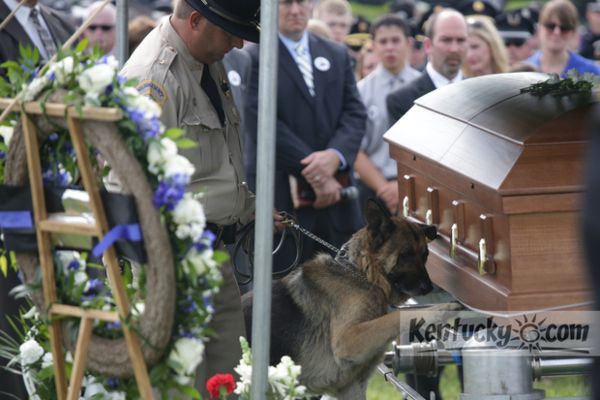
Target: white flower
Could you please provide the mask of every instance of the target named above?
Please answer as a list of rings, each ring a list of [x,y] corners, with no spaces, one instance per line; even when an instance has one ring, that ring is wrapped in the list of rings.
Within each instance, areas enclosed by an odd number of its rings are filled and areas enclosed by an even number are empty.
[[[79,76],[78,81],[81,88],[87,93],[93,92],[94,93],[101,93],[105,91],[106,87],[112,83],[116,73],[115,69],[106,64],[100,64],[90,67],[92,68],[87,69]]]
[[[167,138],[163,138],[159,141],[153,141],[148,145],[147,159],[149,163],[149,171],[155,174],[159,173],[159,168],[163,168],[162,167],[168,159],[172,158],[177,155],[177,147],[175,143],[171,139]]]
[[[205,223],[205,217],[202,205],[196,200],[193,197],[190,193],[186,193],[181,201],[177,205],[173,211],[173,219],[176,224],[196,223],[200,224],[204,229]]]
[[[98,382],[92,378],[88,380],[84,394],[83,398],[86,400],[94,398],[94,396],[104,399],[105,399],[108,394],[107,390],[106,390],[102,384]],[[101,397],[98,395],[102,395]]]
[[[145,303],[143,302],[138,302],[132,307],[131,312],[131,314],[134,316],[138,316],[142,315],[145,309]]]
[[[40,359],[44,353],[44,349],[40,346],[38,342],[33,339],[30,339],[25,342],[19,347],[20,353],[21,363],[25,366],[30,365],[34,363]]]
[[[115,71],[119,69],[119,62],[116,58],[116,57],[112,55],[107,55],[109,56],[106,56],[102,59],[105,61],[106,65],[110,66]]]
[[[0,134],[3,138],[5,144],[8,146],[14,132],[14,127],[10,126],[0,126]]]
[[[106,400],[126,400],[126,394],[123,392],[108,392],[106,396],[105,397]]]
[[[175,234],[177,238],[182,239],[182,240],[187,238],[190,237],[191,227],[187,224],[180,224],[182,225],[178,225]]]
[[[169,157],[164,164],[164,174],[167,178],[178,174],[188,176],[192,176],[195,171],[194,167],[188,159],[183,156],[176,154],[176,155]]]
[[[156,117],[160,117],[162,110],[160,106],[153,100],[147,96],[140,95],[136,96],[130,96],[129,101],[130,101],[129,106],[145,114],[146,118]]]
[[[190,376],[194,373],[197,366],[202,362],[204,349],[204,345],[202,341],[198,339],[184,337],[177,340],[169,356],[169,361],[172,368],[174,368],[178,375],[183,376]]]
[[[78,68],[77,68],[75,63],[73,57],[69,56],[59,61],[53,65],[46,75],[47,76],[53,71],[55,75],[56,80],[58,84],[63,85],[67,83],[69,76],[77,72]]]
[[[86,272],[81,271],[77,271],[74,275],[74,283],[77,285],[81,285],[87,282],[88,278],[88,276]]]
[[[84,97],[84,101],[85,105],[93,106],[97,107],[101,106],[101,102],[99,96],[99,94],[95,92],[87,92]]]
[[[37,320],[39,316],[36,306],[32,306],[27,312],[27,313],[23,315],[24,320],[25,319],[29,319],[33,318],[33,319]]]
[[[35,99],[41,92],[46,86],[49,82],[44,75],[44,77],[38,77],[34,78],[26,88],[22,94],[22,101],[31,101]]]
[[[43,357],[42,360],[42,364],[41,368],[43,369],[53,365],[53,356],[51,352],[46,352]]]
[[[195,273],[199,275],[205,275],[207,271],[213,272],[211,270],[216,269],[220,274],[219,266],[213,258],[213,250],[210,248],[208,248],[203,251],[199,253],[194,249],[190,250],[186,255],[186,260],[190,262],[194,268]]]

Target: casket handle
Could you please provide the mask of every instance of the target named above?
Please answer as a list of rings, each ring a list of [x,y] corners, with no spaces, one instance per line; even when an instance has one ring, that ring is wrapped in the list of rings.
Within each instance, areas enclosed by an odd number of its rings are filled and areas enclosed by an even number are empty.
[[[410,201],[408,196],[406,196],[403,198],[402,207],[402,213],[405,218],[409,216],[409,212],[410,210],[409,205],[410,207]]]
[[[487,250],[486,241],[483,237],[479,242],[478,266],[478,270],[480,275],[484,275],[487,273],[485,269],[485,265],[487,260]]]
[[[451,227],[450,249],[450,257],[454,258],[455,257],[456,257],[457,244],[458,232],[458,226],[455,222]]]

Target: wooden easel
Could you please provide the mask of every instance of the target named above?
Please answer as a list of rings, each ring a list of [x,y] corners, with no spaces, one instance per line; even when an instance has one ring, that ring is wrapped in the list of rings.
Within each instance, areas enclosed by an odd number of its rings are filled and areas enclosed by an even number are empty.
[[[60,400],[79,400],[81,385],[87,361],[87,348],[91,339],[93,321],[97,319],[114,322],[128,319],[130,312],[130,306],[122,281],[115,249],[111,245],[104,253],[103,258],[107,266],[107,272],[111,289],[118,309],[113,312],[83,308],[69,305],[57,304],[56,285],[50,233],[67,233],[94,236],[101,240],[109,230],[106,215],[92,170],[81,124],[81,120],[92,120],[110,122],[117,122],[123,117],[119,109],[84,107],[82,113],[78,114],[74,108],[59,104],[46,104],[45,114],[51,117],[66,118],[84,188],[89,195],[91,210],[95,219],[95,223],[68,223],[53,219],[49,219],[44,197],[37,130],[29,115],[42,115],[42,109],[39,103],[26,103],[21,117],[26,148],[28,171],[33,203],[36,236],[42,273],[43,292],[45,304],[50,305],[49,314],[51,321],[49,329],[54,364],[57,395]],[[138,337],[126,324],[122,324],[123,331],[141,398],[152,399],[152,391],[147,369]],[[81,318],[79,332],[75,350],[73,370],[68,387],[65,368],[63,334],[60,323],[55,319],[59,316],[64,316]]]

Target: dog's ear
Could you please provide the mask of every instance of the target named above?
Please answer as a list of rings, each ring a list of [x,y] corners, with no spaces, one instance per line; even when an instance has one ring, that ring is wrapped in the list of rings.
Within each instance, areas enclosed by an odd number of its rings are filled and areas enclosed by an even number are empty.
[[[429,240],[433,240],[437,238],[437,229],[434,225],[420,224],[419,224],[421,229],[425,235]]]
[[[379,200],[370,198],[367,202],[364,212],[368,230],[373,240],[372,245],[376,248],[380,247],[392,234],[395,228],[395,225],[391,219],[391,215],[384,204]]]

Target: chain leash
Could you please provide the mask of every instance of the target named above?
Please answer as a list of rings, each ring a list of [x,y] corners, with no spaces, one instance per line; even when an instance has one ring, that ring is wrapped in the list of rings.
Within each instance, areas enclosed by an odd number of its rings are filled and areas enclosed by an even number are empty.
[[[297,230],[306,236],[313,240],[332,251],[336,254],[340,254],[340,249],[337,248],[308,230],[300,226],[290,215],[282,211],[281,215],[285,218],[282,222],[283,224],[293,228]]]

